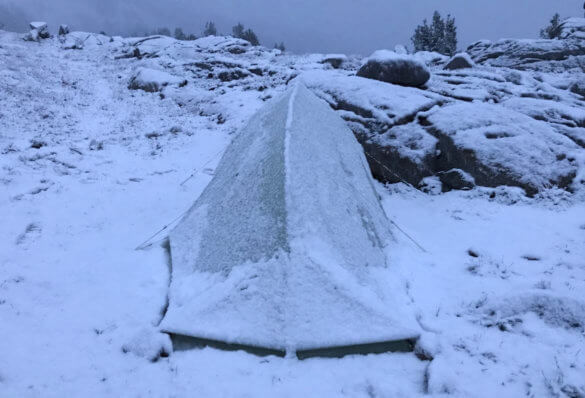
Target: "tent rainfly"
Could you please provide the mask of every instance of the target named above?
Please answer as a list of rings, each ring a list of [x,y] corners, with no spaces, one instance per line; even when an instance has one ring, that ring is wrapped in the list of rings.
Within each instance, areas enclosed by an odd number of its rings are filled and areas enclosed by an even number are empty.
[[[347,354],[411,351],[418,334],[404,325],[406,321],[395,298],[401,294],[382,281],[390,271],[386,261],[385,248],[394,238],[376,192],[362,148],[346,125],[325,102],[318,98],[298,81],[291,89],[269,103],[254,116],[228,147],[211,182],[189,211],[169,235],[172,267],[168,309],[161,324],[161,330],[171,335],[175,351],[205,345],[228,349],[243,349],[259,355],[296,356],[301,359],[314,356],[340,357]]]

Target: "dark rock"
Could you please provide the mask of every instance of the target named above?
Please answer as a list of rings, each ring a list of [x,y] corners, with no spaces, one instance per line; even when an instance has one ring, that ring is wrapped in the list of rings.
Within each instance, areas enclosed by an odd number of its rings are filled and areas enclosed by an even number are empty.
[[[232,46],[225,49],[230,53],[236,55],[245,53],[248,50],[244,47],[240,46]]]
[[[327,55],[321,62],[321,63],[326,64],[328,64],[335,69],[339,69],[347,60],[346,56],[342,54],[330,54],[332,55]]]
[[[374,57],[368,60],[365,65],[361,67],[357,74],[357,76],[405,86],[418,87],[423,86],[430,78],[430,73],[427,67],[422,63],[411,57],[395,54],[397,55],[388,58],[380,57]]]
[[[258,76],[263,76],[263,70],[260,68],[252,68],[248,70],[250,71],[250,72]]]
[[[69,29],[68,25],[63,24],[61,25],[60,25],[58,33],[61,36],[66,35],[70,33],[70,29]]]
[[[444,69],[449,70],[456,70],[470,68],[474,66],[473,62],[467,53],[461,53],[452,57],[450,61],[445,65]]]
[[[574,82],[570,87],[570,91],[576,94],[582,96],[585,100],[585,77],[583,80]]]
[[[468,190],[474,188],[475,184],[474,178],[467,173],[462,170],[458,169],[452,169],[445,172],[438,173],[439,178],[442,183],[443,192],[447,192],[453,190]]]
[[[218,74],[218,78],[223,82],[228,82],[230,81],[242,79],[249,76],[249,74],[248,73],[238,69],[230,71],[224,71]]]

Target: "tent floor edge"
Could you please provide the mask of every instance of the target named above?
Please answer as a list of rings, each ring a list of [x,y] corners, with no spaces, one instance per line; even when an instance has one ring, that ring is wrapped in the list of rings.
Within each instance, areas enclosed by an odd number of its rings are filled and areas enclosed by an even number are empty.
[[[414,348],[417,340],[416,338],[410,338],[408,339],[394,340],[371,343],[329,347],[309,349],[305,350],[297,350],[296,355],[299,360],[314,358],[318,357],[323,358],[340,358],[351,355],[364,355],[390,353],[405,353],[414,352]]]
[[[390,353],[408,353],[413,352],[418,338],[407,338],[407,339],[384,341],[380,342],[340,346],[325,347],[301,350],[296,350],[296,357],[300,360],[315,358],[340,358],[351,355],[364,355]],[[171,339],[173,347],[173,351],[185,351],[209,347],[225,351],[244,351],[250,354],[262,357],[270,356],[274,356],[282,358],[286,357],[286,351],[272,348],[233,343],[229,343],[218,340],[208,339],[173,333],[168,333]]]
[[[173,347],[173,351],[187,351],[193,349],[199,349],[209,347],[225,351],[244,351],[251,354],[262,357],[269,356],[275,356],[284,358],[286,354],[285,350],[281,350],[270,348],[241,344],[223,342],[223,341],[201,338],[185,335],[172,333],[168,333],[171,339]]]

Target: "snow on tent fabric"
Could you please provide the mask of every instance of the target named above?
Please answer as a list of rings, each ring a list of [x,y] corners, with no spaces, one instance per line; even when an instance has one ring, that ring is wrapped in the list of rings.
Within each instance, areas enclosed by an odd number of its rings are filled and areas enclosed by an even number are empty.
[[[385,214],[378,200],[363,152],[351,132],[336,114],[301,83],[268,104],[253,117],[228,148],[210,184],[170,235],[172,271],[168,310],[160,327],[173,338],[175,350],[200,345],[208,345],[231,349],[244,349],[259,354],[310,356],[338,356],[358,352],[409,351],[418,334],[403,326],[406,322],[393,296],[401,294],[378,282],[380,272],[388,272],[384,247],[393,240]]]

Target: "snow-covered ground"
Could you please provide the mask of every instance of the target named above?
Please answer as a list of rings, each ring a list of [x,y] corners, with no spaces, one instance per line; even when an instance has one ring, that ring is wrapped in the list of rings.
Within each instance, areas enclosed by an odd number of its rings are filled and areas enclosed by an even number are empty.
[[[209,348],[175,353],[151,362],[169,342],[157,330],[165,305],[169,280],[168,259],[160,241],[166,230],[151,239],[155,243],[144,250],[134,249],[186,211],[207,185],[222,154],[235,133],[266,100],[284,90],[289,79],[306,70],[330,70],[319,55],[298,57],[246,47],[244,42],[212,37],[189,43],[162,38],[145,41],[75,33],[62,44],[58,38],[26,43],[16,34],[0,31],[0,215],[0,397],[125,396],[291,396],[407,397],[448,394],[479,397],[554,396],[585,397],[585,205],[578,195],[552,189],[529,200],[518,188],[480,188],[431,196],[401,184],[377,187],[398,242],[389,250],[390,264],[397,277],[404,279],[409,308],[421,331],[418,354],[386,354],[327,359],[259,358],[243,352],[226,352]],[[129,90],[131,79],[144,70],[156,70],[157,91]],[[83,44],[83,50],[65,49],[71,41]],[[540,80],[553,81],[557,75],[544,75]],[[516,103],[509,108],[520,109],[529,105]],[[140,73],[143,79],[154,73]],[[416,241],[422,250],[398,228]]]

